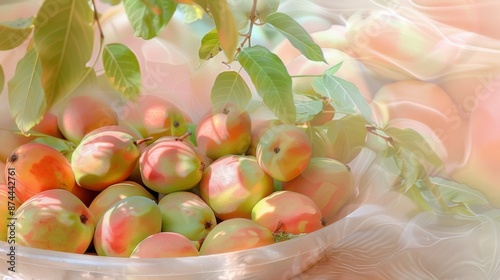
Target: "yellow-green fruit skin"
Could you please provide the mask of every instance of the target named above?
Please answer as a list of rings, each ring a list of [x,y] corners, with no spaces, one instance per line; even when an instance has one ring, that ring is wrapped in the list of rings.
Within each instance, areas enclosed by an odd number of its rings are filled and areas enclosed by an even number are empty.
[[[217,218],[224,220],[235,218],[245,218],[250,219],[252,209],[258,201],[273,192],[274,184],[272,177],[265,173],[259,166],[255,157],[251,156],[229,155],[220,158],[213,162],[205,171],[199,185],[200,194],[202,198],[214,211]]]
[[[277,191],[268,196],[257,203],[252,210],[252,220],[258,224],[272,231],[279,230],[293,234],[297,234],[309,233],[324,227],[324,222],[321,211],[318,207],[310,198],[303,194],[290,191]]]
[[[158,205],[162,213],[162,232],[173,232],[181,234],[190,240],[194,241],[198,241],[205,237],[217,223],[217,221],[213,211],[199,196],[191,192],[183,191],[178,191],[166,195],[159,201]]]
[[[260,139],[265,132],[271,127],[282,124],[281,120],[275,119],[265,119],[267,120],[252,121],[251,136],[251,141],[249,147],[246,152],[246,155],[256,156],[256,151],[257,145]]]
[[[273,178],[280,181],[288,181],[298,176],[307,166],[312,155],[312,148],[311,143],[306,133],[298,127],[287,124],[272,126],[264,133],[257,144],[256,153],[257,160],[262,169]]]
[[[75,184],[75,180],[74,173],[70,164],[66,157],[54,148],[40,143],[31,142],[23,145],[14,150],[7,160],[5,171],[5,175],[6,180],[15,181],[16,187],[16,192],[15,199],[22,203],[34,195],[42,191],[52,189],[63,189],[71,191]]]
[[[177,191],[187,190],[196,186],[201,179],[203,172],[202,164],[198,156],[190,146],[182,141],[161,141],[153,143],[144,150],[139,160],[141,175],[143,183],[149,188],[159,193],[165,194]]]
[[[172,232],[161,232],[149,236],[140,242],[135,248],[131,254],[130,258],[173,258],[195,256],[199,256],[200,254],[197,248],[193,242],[183,235]]]
[[[233,218],[220,223],[208,234],[200,248],[200,255],[207,255],[238,251],[269,245],[274,243],[274,239],[272,231],[255,223],[251,220],[243,218]]]
[[[157,95],[143,95],[135,102],[131,101],[123,107],[120,114],[118,123],[121,125],[131,127],[140,133],[144,138],[153,137],[155,140],[164,136],[180,136],[186,133],[190,119],[180,108],[173,103],[162,97]]]
[[[93,96],[83,95],[73,97],[67,101],[67,103],[58,115],[57,118],[59,129],[66,139],[76,144],[80,142],[86,134],[99,127],[118,124],[118,117],[117,113],[111,105],[103,100]]]
[[[16,230],[15,234],[16,244],[36,248],[57,251],[83,254],[87,249],[91,242],[96,223],[94,217],[90,211],[81,200],[67,190],[57,189],[51,189],[39,193],[27,200],[19,207],[14,216]]]
[[[245,153],[250,145],[251,139],[251,121],[249,112],[240,110],[235,106],[229,105],[218,110],[211,110],[202,117],[198,124],[196,132],[196,142],[200,150],[208,157],[214,160],[223,156],[231,154],[241,155]]]
[[[131,181],[124,181],[111,185],[102,191],[94,198],[89,206],[89,209],[93,214],[96,220],[98,222],[105,212],[115,203],[125,198],[133,196],[143,196],[153,200],[155,199],[153,195],[145,188],[141,185],[135,182]]]
[[[157,204],[151,199],[141,196],[132,196],[121,200],[112,205],[104,214],[97,224],[94,236],[94,246],[98,255],[103,256],[130,257],[131,253],[140,242],[149,236],[161,231],[161,213]]]
[[[103,131],[118,131],[122,132],[127,133],[134,137],[134,139],[143,139],[142,135],[136,130],[133,127],[120,125],[110,125],[108,126],[104,126],[96,129],[86,134],[85,138]],[[136,164],[133,171],[127,179],[128,180],[134,181],[140,184],[142,183],[140,174],[139,161],[137,160]],[[142,152],[148,145],[148,141],[144,141],[138,145],[140,151]],[[71,157],[70,158],[71,161]]]
[[[136,141],[130,134],[117,131],[103,131],[84,138],[74,151],[71,157],[71,164],[75,177],[76,181],[81,187],[97,191],[101,191],[111,185],[125,180],[132,172],[140,155],[140,150],[136,143]]]
[[[2,172],[5,170],[5,166],[6,166],[5,162],[1,161],[0,162],[0,184],[6,184],[6,180],[7,181],[4,175],[5,172]]]
[[[290,181],[281,183],[283,190],[292,191],[304,194],[313,200],[321,210],[323,217],[329,217],[334,215],[352,196],[354,192],[354,178],[348,167],[340,161],[328,158],[311,158],[308,166],[299,176]]]

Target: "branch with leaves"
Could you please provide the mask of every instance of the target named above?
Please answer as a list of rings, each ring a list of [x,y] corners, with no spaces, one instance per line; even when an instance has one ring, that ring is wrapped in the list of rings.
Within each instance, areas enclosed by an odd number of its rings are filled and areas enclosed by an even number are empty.
[[[241,68],[237,71],[229,69],[220,73],[212,86],[210,100],[213,108],[218,108],[228,103],[235,103],[241,108],[249,107],[253,93],[240,72],[245,72],[267,108],[283,123],[303,124],[316,149],[335,149],[335,156],[340,160],[347,163],[357,156],[362,149],[368,149],[367,134],[373,134],[384,141],[386,148],[380,156],[387,165],[394,167],[401,178],[393,188],[407,194],[423,208],[449,212],[455,211],[473,213],[475,205],[485,205],[479,194],[473,202],[467,201],[458,194],[465,187],[440,177],[443,162],[423,137],[414,130],[379,126],[372,118],[372,109],[362,94],[354,84],[335,75],[343,63],[333,65],[320,75],[291,76],[281,58],[270,50],[252,40],[255,28],[271,27],[288,41],[304,56],[311,61],[326,62],[322,49],[299,23],[288,15],[275,10],[264,12],[258,9],[263,0],[252,0],[248,13],[243,20],[249,25],[245,34],[239,33],[237,20],[228,0],[99,0],[112,5],[122,5],[136,36],[145,40],[157,37],[165,28],[178,10],[200,12],[212,19],[214,28],[202,37],[198,55],[201,60],[209,60],[220,55],[225,55],[227,64],[237,62]],[[117,43],[103,45],[105,34],[100,25],[99,16],[95,1],[67,0],[45,0],[37,13],[30,18],[0,23],[0,51],[24,48],[26,53],[17,65],[14,77],[7,82],[10,112],[21,133],[28,134],[31,130],[53,106],[77,90],[97,81],[94,57],[102,60],[108,85],[121,94],[124,99],[134,100],[141,94],[142,86],[140,64],[134,52],[125,44]],[[334,109],[336,118],[320,126],[313,126],[308,122],[321,112],[326,99]],[[293,92],[293,78],[313,77],[312,87],[315,94]],[[72,149],[70,144],[39,135],[41,141],[63,149]],[[0,66],[0,90],[5,86],[5,76]],[[333,144],[325,145],[325,138]],[[98,42],[94,33],[99,31]]]

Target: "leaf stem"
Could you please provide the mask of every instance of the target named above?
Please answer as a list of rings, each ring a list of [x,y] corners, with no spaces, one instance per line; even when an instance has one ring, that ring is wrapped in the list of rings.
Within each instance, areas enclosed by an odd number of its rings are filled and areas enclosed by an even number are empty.
[[[323,76],[321,75],[292,75],[289,77],[294,78],[315,78]]]
[[[246,43],[248,42],[248,45],[250,48],[251,44],[251,37],[253,30],[253,25],[255,24],[256,18],[256,14],[257,0],[253,0],[253,3],[249,18],[250,22],[250,24],[249,29],[247,33],[242,35],[244,38],[240,45],[240,48],[243,48]]]
[[[100,24],[99,18],[97,10],[97,7],[95,1],[96,0],[92,0],[92,2],[94,13],[94,18],[97,25],[98,29],[100,33],[100,37],[101,41],[104,41],[104,32],[103,34],[102,28]]]
[[[384,139],[384,140],[392,145],[393,143],[393,138],[389,136],[380,134],[381,133],[377,132],[378,129],[373,125],[369,124],[365,126],[367,131],[368,132],[373,134]]]

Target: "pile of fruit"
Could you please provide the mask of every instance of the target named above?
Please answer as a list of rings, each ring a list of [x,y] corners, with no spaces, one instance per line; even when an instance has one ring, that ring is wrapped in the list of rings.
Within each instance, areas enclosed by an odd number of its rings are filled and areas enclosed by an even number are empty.
[[[500,67],[494,58],[500,48],[496,25],[484,34],[462,26],[428,24],[427,20],[442,17],[418,12],[403,1],[390,6],[336,13],[341,4],[330,1],[314,1],[246,0],[112,0],[82,1],[36,0],[40,5],[24,5],[14,20],[0,24],[0,52],[0,82],[0,132],[0,204],[0,238],[10,272],[31,271],[33,267],[49,267],[50,276],[59,269],[64,279],[70,275],[68,264],[76,264],[77,278],[101,276],[108,272],[116,276],[114,265],[99,265],[104,256],[124,258],[125,266],[138,263],[127,258],[174,258],[235,252],[282,242],[287,243],[268,248],[288,248],[278,253],[242,261],[236,257],[216,268],[210,260],[205,267],[186,268],[182,273],[212,270],[214,277],[235,279],[221,274],[238,270],[248,279],[248,268],[267,272],[276,270],[277,279],[299,274],[320,258],[318,251],[333,247],[337,250],[334,269],[345,269],[350,277],[371,278],[378,269],[386,279],[392,268],[401,276],[401,265],[389,254],[403,251],[412,261],[424,255],[413,238],[432,226],[427,235],[452,240],[430,222],[417,216],[428,212],[434,217],[481,221],[498,219],[499,191],[500,142],[498,104],[500,100]],[[372,205],[388,209],[375,228],[349,221],[348,231],[342,223],[349,211]],[[30,251],[16,252],[16,245],[76,254],[61,263],[51,259],[51,251],[32,255],[50,258],[43,264],[29,259]],[[413,233],[406,229],[390,237],[390,221],[401,225],[399,216],[426,224]],[[96,255],[97,269],[80,266],[78,253]],[[337,243],[320,240],[327,236],[352,244],[339,260]],[[459,25],[477,21],[473,7],[466,6]],[[443,242],[424,240],[425,249],[446,252]],[[427,275],[431,274],[434,258],[428,258],[420,266]],[[162,277],[161,273],[140,268],[147,276]],[[392,252],[380,239],[397,245]],[[403,213],[392,205],[408,204]],[[362,263],[365,269],[355,272],[351,268]],[[319,242],[307,247],[308,238]],[[16,269],[16,255],[23,255]],[[328,225],[319,233],[303,237]],[[413,268],[403,273],[421,273]],[[355,220],[373,217],[365,214]],[[170,259],[167,264],[180,264]]]
[[[312,145],[305,127],[281,123],[278,119],[254,120],[245,109],[231,103],[209,110],[196,124],[175,104],[159,96],[145,95],[117,110],[110,103],[91,95],[78,95],[70,98],[64,108],[56,115],[45,118],[41,125],[52,126],[52,136],[39,137],[15,149],[7,159],[5,169],[5,183],[1,186],[2,222],[11,222],[12,228],[2,225],[1,240],[12,244],[57,251],[94,254],[105,256],[148,258],[193,256],[237,251],[272,244],[313,232],[333,222],[332,217],[353,196],[354,180],[348,166],[340,161],[319,154]],[[334,113],[325,119],[312,122],[319,125],[333,118]]]

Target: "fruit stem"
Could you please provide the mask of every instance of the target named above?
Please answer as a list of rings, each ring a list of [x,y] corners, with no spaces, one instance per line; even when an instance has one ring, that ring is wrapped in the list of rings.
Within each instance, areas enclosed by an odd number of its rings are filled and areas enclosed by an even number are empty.
[[[183,135],[176,138],[176,141],[184,141],[184,140],[192,135],[192,132],[191,131],[187,131],[187,132],[183,134]]]
[[[242,35],[244,36],[244,38],[240,45],[240,51],[248,41],[248,43],[249,48],[251,45],[251,37],[253,29],[253,25],[254,25],[256,20],[256,16],[257,0],[253,0],[253,3],[249,18],[250,22],[249,29],[247,33]]]
[[[275,234],[279,233],[280,232],[283,225],[284,224],[280,221],[278,221],[278,223],[274,231],[272,232]]]
[[[81,223],[86,224],[87,220],[88,222],[88,217],[82,214],[80,217],[80,219]]]
[[[136,145],[139,145],[145,142],[153,140],[154,139],[152,136],[147,138],[137,140],[133,143]]]
[[[333,100],[332,98],[326,97],[324,96],[320,98],[320,99],[324,105],[326,105],[330,104]]]
[[[378,132],[378,130],[375,126],[371,125],[366,125],[366,128],[367,132],[371,133],[382,138],[383,139],[387,142],[391,144],[393,144],[393,138],[387,135],[384,135]]]

